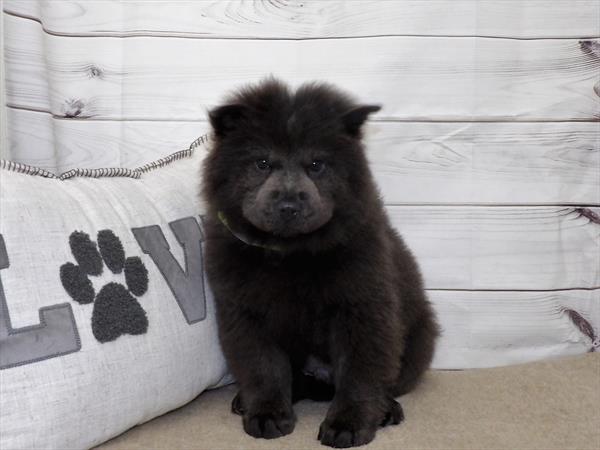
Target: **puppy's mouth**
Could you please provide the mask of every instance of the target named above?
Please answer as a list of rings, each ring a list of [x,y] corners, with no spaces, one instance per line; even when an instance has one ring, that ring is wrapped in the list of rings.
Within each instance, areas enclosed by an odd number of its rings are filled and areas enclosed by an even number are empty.
[[[306,235],[314,232],[321,228],[326,222],[319,221],[314,213],[303,216],[298,215],[283,219],[272,220],[270,216],[265,214],[264,216],[266,220],[262,221],[252,222],[258,229],[275,237],[284,238],[293,238],[302,235]]]

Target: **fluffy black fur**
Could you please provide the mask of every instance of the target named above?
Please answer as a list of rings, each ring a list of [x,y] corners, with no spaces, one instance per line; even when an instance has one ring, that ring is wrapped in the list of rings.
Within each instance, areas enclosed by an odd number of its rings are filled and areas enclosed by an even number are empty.
[[[390,224],[367,163],[361,139],[361,126],[377,106],[362,106],[329,84],[305,84],[294,92],[280,81],[269,79],[234,93],[224,105],[209,112],[215,145],[203,165],[203,192],[208,204],[206,258],[208,276],[215,295],[221,344],[229,365],[239,385],[239,393],[232,405],[233,411],[242,415],[245,432],[256,437],[273,438],[292,433],[296,418],[291,404],[300,398],[333,399],[317,436],[322,443],[333,447],[351,447],[371,442],[379,426],[403,420],[402,408],[394,399],[412,389],[430,364],[438,331],[434,313],[424,294],[420,272],[414,258]]]

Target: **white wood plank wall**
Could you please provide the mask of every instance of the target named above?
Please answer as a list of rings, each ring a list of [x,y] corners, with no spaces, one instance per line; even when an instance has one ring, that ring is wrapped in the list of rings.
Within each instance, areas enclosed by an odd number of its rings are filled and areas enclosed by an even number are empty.
[[[3,0],[3,22],[9,147],[11,158],[61,173],[73,167],[137,166],[181,148],[207,130],[206,110],[218,103],[228,89],[273,73],[295,84],[314,79],[330,81],[355,93],[361,100],[385,105],[368,126],[369,157],[393,221],[422,264],[428,290],[445,330],[433,365],[442,368],[484,367],[589,351],[598,346],[600,330],[600,0],[440,0],[88,1]]]

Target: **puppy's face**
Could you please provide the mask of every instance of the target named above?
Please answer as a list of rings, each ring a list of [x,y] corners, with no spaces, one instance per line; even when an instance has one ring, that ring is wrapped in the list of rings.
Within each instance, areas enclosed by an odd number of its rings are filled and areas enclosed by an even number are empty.
[[[246,170],[242,182],[245,186],[241,203],[243,216],[258,229],[277,236],[288,237],[313,232],[328,222],[333,214],[335,203],[335,190],[340,181],[329,153],[324,149],[314,148],[278,149],[257,147],[250,152],[253,156],[246,164]]]
[[[360,127],[370,113],[380,109],[375,106],[357,106],[329,86],[309,85],[299,89],[295,94],[290,93],[287,87],[275,81],[270,81],[240,93],[228,104],[211,111],[210,117],[216,139],[214,152],[208,164],[210,174],[216,175],[209,183],[218,184],[218,189],[213,194],[224,204],[236,210],[233,215],[240,214],[243,219],[260,231],[281,238],[290,238],[315,232],[331,221],[338,211],[352,203],[356,171],[361,171],[364,160],[360,143]]]

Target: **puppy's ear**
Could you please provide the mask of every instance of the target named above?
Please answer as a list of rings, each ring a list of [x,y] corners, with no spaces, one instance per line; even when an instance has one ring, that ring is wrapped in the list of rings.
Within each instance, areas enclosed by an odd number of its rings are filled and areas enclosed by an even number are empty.
[[[240,104],[229,104],[221,106],[209,111],[209,119],[214,131],[217,136],[223,137],[229,132],[236,128],[239,123],[246,117],[247,112],[245,106]]]
[[[342,115],[342,121],[345,130],[351,137],[359,137],[361,128],[364,123],[368,118],[369,114],[374,113],[380,110],[382,106],[376,105],[361,105],[347,112]]]

